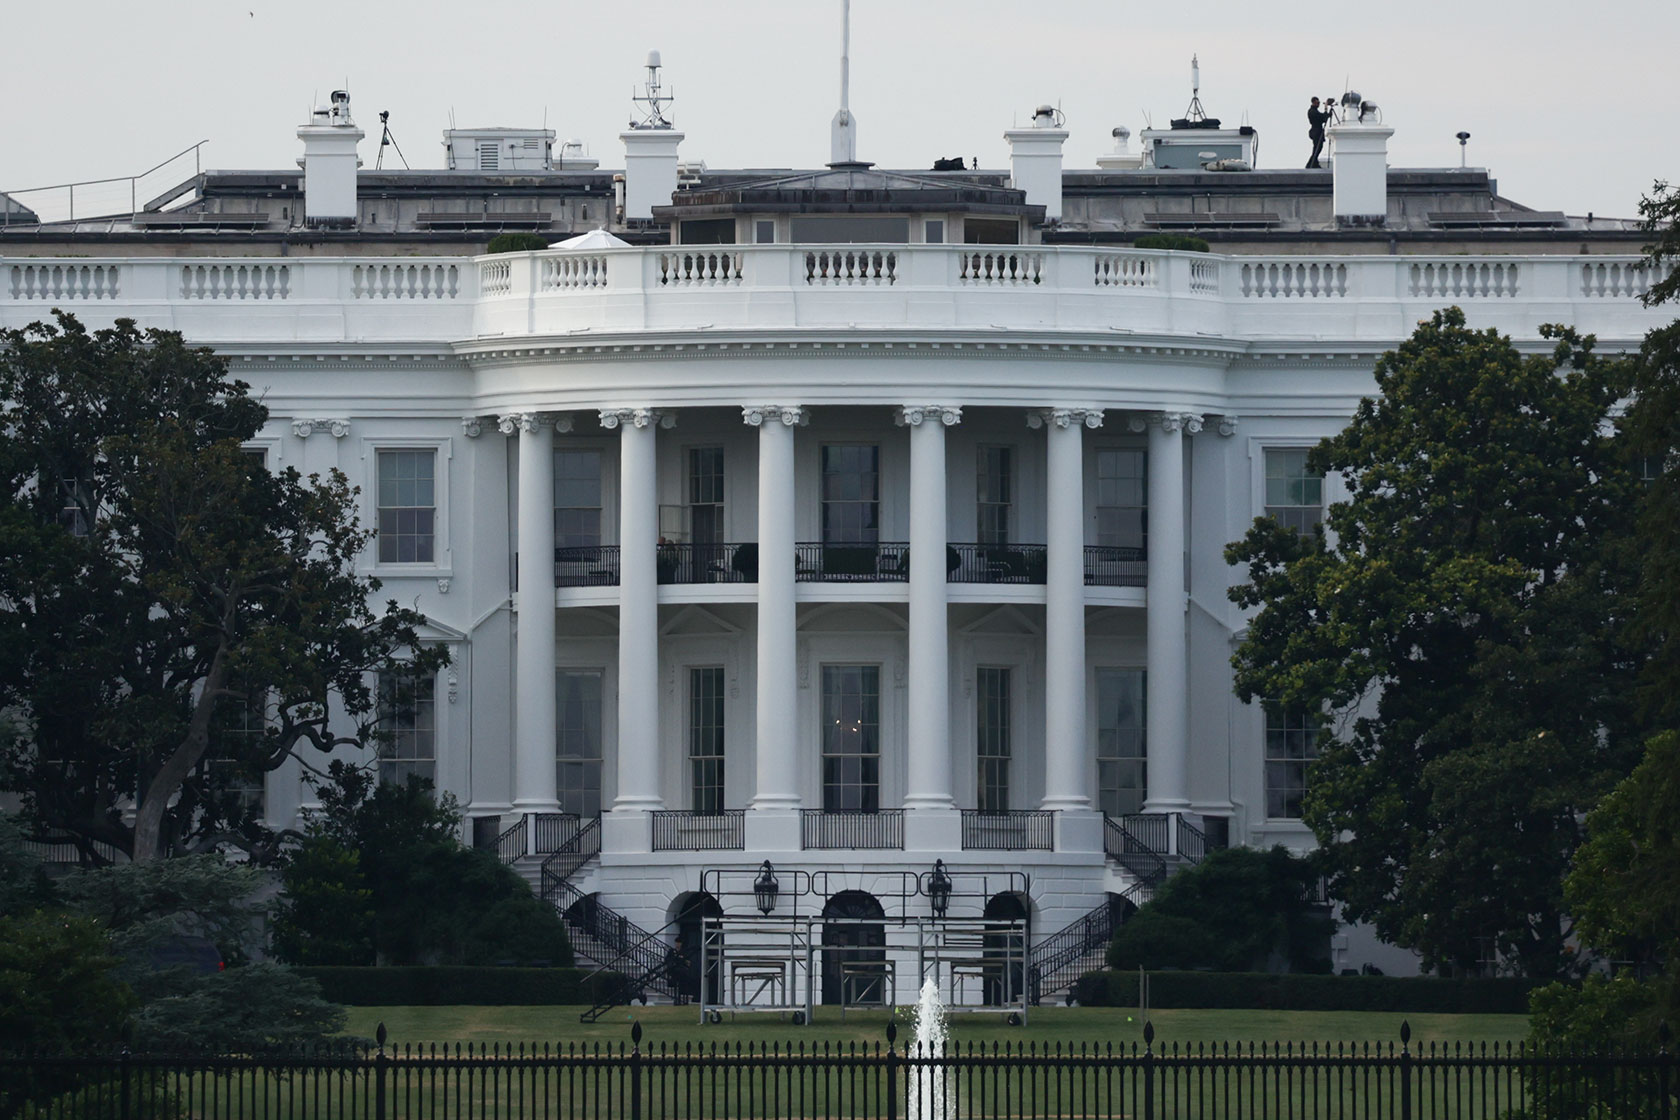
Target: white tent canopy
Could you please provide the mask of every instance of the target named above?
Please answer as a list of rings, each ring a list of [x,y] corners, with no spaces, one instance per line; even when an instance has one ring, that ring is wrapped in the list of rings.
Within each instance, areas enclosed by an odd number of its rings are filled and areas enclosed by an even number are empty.
[[[576,249],[593,250],[631,247],[629,242],[622,240],[604,229],[598,228],[551,245],[551,249]]]

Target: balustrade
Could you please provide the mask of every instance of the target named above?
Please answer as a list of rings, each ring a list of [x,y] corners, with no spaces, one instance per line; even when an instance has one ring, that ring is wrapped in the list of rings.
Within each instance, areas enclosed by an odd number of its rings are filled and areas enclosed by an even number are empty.
[[[1439,298],[1462,299],[1487,298],[1515,298],[1519,293],[1519,266],[1514,262],[1453,261],[1449,262],[1414,262],[1409,265],[1409,295],[1415,298]]]
[[[10,268],[10,295],[13,300],[82,299],[116,299],[120,294],[121,266],[113,264],[23,264]]]
[[[184,300],[252,299],[267,300],[284,300],[288,298],[290,283],[290,267],[284,264],[200,263],[185,265],[181,268],[179,295]]]

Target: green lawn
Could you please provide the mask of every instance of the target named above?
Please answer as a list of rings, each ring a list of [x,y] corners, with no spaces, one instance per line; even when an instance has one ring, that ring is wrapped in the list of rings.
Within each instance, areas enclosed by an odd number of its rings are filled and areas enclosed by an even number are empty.
[[[383,1021],[393,1044],[447,1042],[628,1043],[632,1021],[641,1021],[647,1043],[701,1044],[874,1043],[884,1041],[889,1013],[850,1011],[843,1023],[837,1010],[818,1008],[816,1023],[799,1027],[773,1014],[742,1015],[717,1025],[700,1025],[693,1007],[619,1007],[594,1024],[579,1023],[580,1006],[452,1006],[444,1007],[351,1007],[348,1032],[369,1038]],[[1152,1013],[1157,1045],[1235,1042],[1397,1043],[1401,1021],[1410,1020],[1413,1043],[1505,1042],[1522,1038],[1528,1030],[1525,1016],[1235,1010],[1158,1010]],[[1142,1025],[1134,1009],[1045,1007],[1032,1009],[1027,1026],[1011,1027],[996,1013],[953,1015],[950,1036],[957,1043],[1109,1044],[1141,1043]],[[907,1011],[899,1012],[900,1042],[912,1037]]]

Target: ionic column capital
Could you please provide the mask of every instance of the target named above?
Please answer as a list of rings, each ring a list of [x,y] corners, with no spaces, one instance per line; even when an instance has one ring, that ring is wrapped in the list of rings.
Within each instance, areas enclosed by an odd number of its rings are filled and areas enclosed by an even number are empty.
[[[1092,429],[1100,428],[1103,424],[1103,409],[1075,407],[1073,408],[1050,408],[1029,410],[1026,417],[1028,426],[1034,430],[1048,426],[1064,429],[1081,426]]]
[[[895,424],[899,426],[918,426],[927,421],[936,421],[947,428],[961,423],[962,407],[942,405],[905,405],[896,409],[894,413]]]
[[[296,418],[291,423],[293,434],[299,438],[307,439],[317,431],[326,432],[336,439],[341,439],[348,435],[351,429],[350,420],[338,418]]]
[[[1198,413],[1170,411],[1135,414],[1127,422],[1131,431],[1141,433],[1152,427],[1159,427],[1162,431],[1170,434],[1182,431],[1191,434],[1199,433],[1203,426],[1203,416]]]
[[[476,416],[462,417],[461,423],[464,435],[470,439],[474,439],[482,435],[483,425],[483,418]]]
[[[1239,417],[1234,414],[1223,414],[1218,417],[1217,426],[1218,435],[1229,438],[1235,435],[1239,422]]]
[[[552,425],[557,431],[566,432],[572,430],[569,418],[558,418],[549,414],[534,412],[501,413],[497,418],[497,428],[503,435],[513,435],[517,433],[534,434],[544,427]]]
[[[669,429],[675,427],[676,415],[672,411],[641,407],[643,408],[616,408],[599,410],[599,422],[604,429],[613,430],[623,426],[645,429],[654,427]]]
[[[751,405],[742,407],[742,420],[747,426],[758,427],[778,421],[789,427],[802,427],[808,425],[810,418],[810,410],[802,406],[794,405]]]

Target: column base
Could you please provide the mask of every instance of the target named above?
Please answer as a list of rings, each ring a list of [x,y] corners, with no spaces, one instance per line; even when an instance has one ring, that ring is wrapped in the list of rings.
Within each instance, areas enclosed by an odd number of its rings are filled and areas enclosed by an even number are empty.
[[[652,852],[652,816],[641,807],[616,807],[602,815],[602,854],[646,854]]]
[[[797,802],[785,807],[773,807],[756,805],[744,815],[744,839],[745,855],[752,860],[773,859],[783,854],[800,852],[802,848],[801,818]]]
[[[904,842],[906,851],[935,853],[944,858],[960,857],[961,850],[961,812],[950,805],[932,806],[907,806],[904,816]]]
[[[1101,853],[1104,849],[1104,815],[1087,807],[1076,809],[1064,809],[1056,813],[1054,832],[1054,847],[1056,852]]]
[[[1190,809],[1190,800],[1183,798],[1162,798],[1160,799],[1147,799],[1142,808],[1143,813],[1160,813],[1164,814],[1181,813],[1188,813]]]
[[[511,815],[547,814],[560,812],[558,800],[515,799],[507,811]]]

